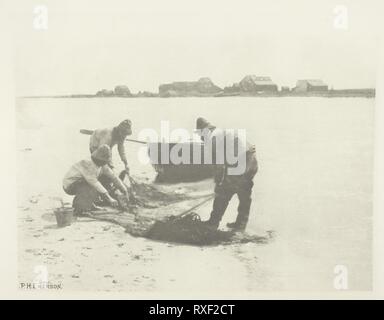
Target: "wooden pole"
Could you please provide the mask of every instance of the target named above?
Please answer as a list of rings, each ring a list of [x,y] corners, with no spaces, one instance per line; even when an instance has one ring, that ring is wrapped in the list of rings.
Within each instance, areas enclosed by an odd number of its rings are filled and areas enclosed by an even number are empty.
[[[80,133],[83,134],[88,135],[92,135],[94,131],[92,130],[84,129],[80,129]],[[147,144],[147,142],[139,140],[131,139],[127,138],[124,140],[131,142],[143,144]]]

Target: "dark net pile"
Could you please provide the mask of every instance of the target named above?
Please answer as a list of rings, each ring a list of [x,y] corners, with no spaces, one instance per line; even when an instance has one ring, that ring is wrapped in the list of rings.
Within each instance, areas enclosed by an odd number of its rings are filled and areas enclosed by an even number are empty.
[[[252,242],[259,243],[267,243],[271,238],[270,236],[264,237],[214,229],[200,219],[199,215],[192,211],[208,201],[212,200],[212,195],[198,196],[194,196],[183,194],[166,193],[152,185],[143,183],[136,182],[133,178],[126,176],[119,176],[127,185],[129,192],[129,202],[125,196],[116,196],[120,206],[119,210],[113,209],[108,209],[102,212],[88,213],[87,216],[97,220],[108,221],[119,225],[125,228],[126,232],[133,236],[144,237],[153,240],[176,243],[202,246],[207,245],[242,243]],[[163,214],[158,215],[160,207],[166,208],[169,204],[198,198],[205,199],[183,213],[176,215],[170,213],[167,216],[167,209]],[[124,181],[126,177],[130,181]]]
[[[191,213],[181,216],[170,216],[161,221],[156,221],[145,236],[149,239],[170,242],[181,243],[195,245],[211,245],[217,243],[230,241],[233,234],[232,232],[217,230],[214,229],[205,223],[201,221],[200,216],[195,213]]]

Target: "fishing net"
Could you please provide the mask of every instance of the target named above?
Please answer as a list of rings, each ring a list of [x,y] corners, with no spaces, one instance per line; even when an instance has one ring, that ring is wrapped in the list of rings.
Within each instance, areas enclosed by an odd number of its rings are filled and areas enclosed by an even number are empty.
[[[173,203],[195,198],[199,198],[199,196],[191,196],[187,194],[180,194],[168,192],[161,191],[156,187],[151,184],[144,183],[138,182],[132,177],[128,175],[125,171],[122,171],[118,177],[126,184],[129,194],[129,198],[125,202],[123,198],[118,199],[119,203],[123,208],[132,205],[148,208],[156,208],[162,206],[168,205]]]
[[[146,235],[147,238],[154,240],[187,244],[196,245],[210,245],[217,243],[229,241],[233,235],[233,232],[217,230],[213,228],[206,223],[201,221],[200,216],[193,212],[179,216],[170,216],[163,220],[155,222]]]
[[[119,209],[106,207],[99,211],[84,212],[83,216],[102,221],[107,221],[121,226],[125,228],[126,232],[135,237],[142,237],[153,240],[174,243],[202,246],[221,244],[228,244],[254,242],[255,243],[267,243],[272,238],[269,236],[259,236],[220,230],[213,228],[201,220],[200,216],[193,211],[212,200],[214,196],[213,194],[197,195],[193,193],[185,194],[176,194],[172,191],[167,192],[160,190],[155,186],[144,183],[139,183],[127,174],[123,173],[120,176],[121,180],[127,185],[129,192],[129,199],[121,194],[116,196],[119,203]],[[196,199],[204,199],[201,201],[196,201]]]
[[[170,243],[191,245],[200,246],[206,246],[222,244],[227,245],[243,243],[250,243],[265,244],[273,240],[275,234],[271,231],[267,231],[267,234],[262,236],[228,231],[217,230],[202,222],[199,215],[193,212],[179,216],[175,215],[169,215],[162,218],[156,218],[152,216],[144,215],[138,216],[111,209],[103,212],[84,212],[83,216],[97,220],[110,222],[124,227],[126,232],[135,237],[141,237],[157,241]]]

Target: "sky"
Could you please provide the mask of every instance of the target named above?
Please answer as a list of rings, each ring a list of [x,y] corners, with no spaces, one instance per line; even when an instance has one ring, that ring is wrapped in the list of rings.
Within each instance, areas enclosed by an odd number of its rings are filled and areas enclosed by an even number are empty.
[[[222,87],[238,82],[247,74],[269,76],[280,86],[293,87],[298,79],[321,78],[333,88],[348,88],[375,87],[378,53],[379,13],[384,7],[379,0],[347,0],[343,1],[325,0],[270,0],[266,1],[254,0],[221,1],[215,0],[173,0],[149,1],[111,0],[107,1],[87,0],[51,0],[39,1],[25,0],[13,7],[11,14],[13,23],[13,51],[16,92],[17,96],[92,93],[104,88],[111,89],[120,84],[125,84],[134,92],[142,90],[157,92],[159,84],[175,81],[192,81],[202,77],[210,77],[214,83]],[[47,30],[38,30],[34,28],[36,4],[45,5],[48,10]],[[341,4],[347,9],[348,28],[335,28],[335,22],[340,21],[340,13],[336,7]]]

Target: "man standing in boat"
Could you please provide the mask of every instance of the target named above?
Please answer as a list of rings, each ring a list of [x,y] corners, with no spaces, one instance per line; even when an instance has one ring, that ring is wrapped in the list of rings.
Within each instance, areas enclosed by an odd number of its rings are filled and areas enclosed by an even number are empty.
[[[129,173],[129,169],[128,162],[126,157],[125,148],[124,144],[126,137],[132,134],[132,124],[131,120],[126,120],[122,121],[118,126],[112,128],[98,129],[94,131],[90,138],[90,152],[92,153],[99,147],[104,144],[108,145],[111,149],[116,145],[122,162],[123,162],[126,172]],[[111,158],[109,165],[112,169],[114,166]]]
[[[238,137],[234,137],[224,130],[217,129],[204,118],[198,118],[196,122],[196,128],[204,144],[211,143],[213,152],[217,152],[214,142],[221,138],[222,141],[234,139],[235,143],[231,145],[235,148],[235,144],[242,144],[242,148],[243,154],[238,154],[239,157],[243,157],[245,164],[245,168],[241,174],[228,174],[230,166],[227,161],[226,156],[226,152],[224,152],[224,164],[216,164],[215,169],[215,197],[210,218],[207,222],[212,228],[217,229],[230,201],[234,194],[237,194],[239,200],[238,213],[236,221],[226,225],[235,231],[245,231],[249,217],[252,199],[251,199],[253,184],[253,179],[258,170],[258,163],[256,157],[255,147],[245,141],[241,141]],[[224,145],[224,149],[229,147]]]
[[[63,188],[66,193],[70,195],[74,195],[73,206],[75,213],[79,214],[85,211],[96,210],[99,208],[94,204],[103,201],[114,207],[118,207],[118,202],[114,199],[100,181],[101,177],[107,177],[120,192],[128,198],[129,197],[127,188],[122,182],[114,173],[108,164],[111,159],[111,150],[109,146],[104,144],[91,153],[91,159],[85,159],[78,162],[73,165],[66,174],[63,180]]]

